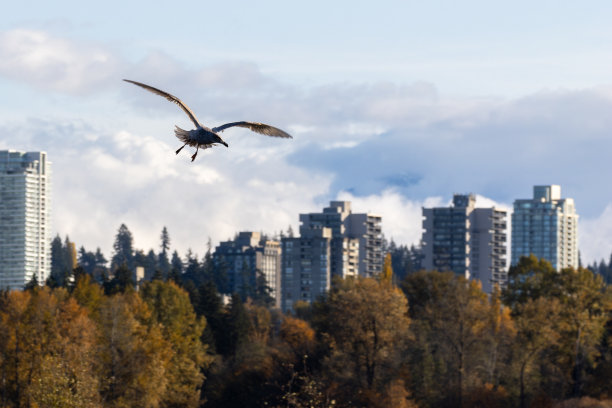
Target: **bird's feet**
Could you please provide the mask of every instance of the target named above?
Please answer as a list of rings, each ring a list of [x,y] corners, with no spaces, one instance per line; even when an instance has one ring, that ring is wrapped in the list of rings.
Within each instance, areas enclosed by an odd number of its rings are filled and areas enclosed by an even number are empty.
[[[193,162],[195,159],[197,155],[197,152],[191,156],[191,161]]]

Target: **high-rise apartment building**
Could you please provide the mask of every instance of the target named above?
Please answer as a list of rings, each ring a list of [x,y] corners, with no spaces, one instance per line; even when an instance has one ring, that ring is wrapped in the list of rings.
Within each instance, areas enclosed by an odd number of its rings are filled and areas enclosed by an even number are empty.
[[[423,208],[423,234],[422,238],[423,256],[423,267],[428,270],[451,271],[464,276],[468,279],[476,279],[481,281],[483,290],[490,294],[495,284],[503,288],[507,282],[506,261],[507,228],[506,219],[506,211],[496,208],[476,208],[474,195],[461,195],[455,194],[453,198],[453,203],[452,207]]]
[[[515,199],[512,220],[511,264],[516,266],[521,256],[533,255],[548,260],[558,270],[568,267],[578,267],[578,218],[572,198],[561,198],[561,187],[557,185],[533,186],[533,199]]]
[[[222,242],[216,247],[213,257],[215,264],[226,266],[230,293],[244,291],[247,287],[254,291],[257,284],[257,274],[261,274],[265,279],[265,283],[270,289],[270,295],[274,298],[276,307],[280,307],[280,287],[281,247],[279,242],[262,238],[260,232],[240,232],[235,240]]]
[[[51,221],[51,165],[45,152],[22,152],[11,150],[0,151],[0,289],[21,289],[35,276],[39,283],[45,282],[50,272]]]
[[[281,307],[284,312],[291,311],[296,301],[311,303],[329,290],[331,282],[331,252],[332,232],[330,228],[322,227],[300,228],[300,237],[287,237],[282,239],[282,275],[281,282],[282,286]]]
[[[301,230],[326,227],[331,229],[332,235],[332,275],[338,275],[344,277],[358,274],[362,276],[374,276],[382,271],[383,258],[382,253],[382,242],[381,217],[373,214],[354,214],[351,210],[351,203],[346,201],[331,201],[329,207],[323,209],[323,213],[300,214]]]
[[[370,214],[352,214],[350,202],[340,201],[334,201],[320,213],[300,214],[300,237],[282,239],[282,310],[287,311],[292,309],[294,302],[299,301],[311,302],[329,289],[333,275],[339,277],[374,276],[382,271],[382,244],[381,217]]]

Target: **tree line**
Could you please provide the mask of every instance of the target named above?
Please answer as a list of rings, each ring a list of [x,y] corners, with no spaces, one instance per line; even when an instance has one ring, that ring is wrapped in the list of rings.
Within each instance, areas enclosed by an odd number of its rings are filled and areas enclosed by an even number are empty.
[[[45,287],[32,286],[24,292],[3,292],[0,303],[0,395],[2,406],[191,407],[533,407],[611,406],[607,398],[612,394],[612,296],[602,276],[586,268],[555,270],[547,261],[529,256],[510,269],[508,286],[487,296],[476,281],[469,281],[450,272],[420,271],[396,276],[391,252],[386,256],[384,271],[378,278],[336,280],[330,292],[311,305],[297,302],[292,314],[284,314],[260,300],[236,294],[224,298],[210,261],[210,247],[201,261],[192,261],[174,274],[170,257],[168,273],[153,270],[151,280],[136,290],[127,258],[118,257],[117,245],[113,257],[116,266],[112,277],[96,281],[95,270],[81,265],[83,250],[78,251],[76,267],[62,283],[51,279]],[[58,246],[65,254],[76,253],[68,238]],[[160,245],[155,268],[159,268],[164,245]]]

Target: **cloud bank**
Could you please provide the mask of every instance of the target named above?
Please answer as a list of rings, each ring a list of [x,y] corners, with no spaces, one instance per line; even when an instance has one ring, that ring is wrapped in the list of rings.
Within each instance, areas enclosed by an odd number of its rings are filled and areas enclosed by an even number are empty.
[[[0,32],[0,80],[9,81],[13,90],[27,89],[38,98],[37,107],[0,124],[0,149],[47,150],[54,165],[54,215],[56,230],[90,249],[100,245],[108,254],[118,225],[125,222],[134,233],[137,248],[157,248],[161,229],[166,225],[178,250],[190,248],[201,252],[209,236],[216,242],[230,237],[239,230],[279,231],[291,224],[297,229],[298,213],[321,210],[331,199],[350,199],[356,212],[374,211],[383,216],[384,234],[400,243],[417,243],[421,233],[421,207],[450,202],[453,193],[473,193],[509,208],[515,198],[530,198],[533,184],[561,184],[564,197],[574,197],[581,220],[581,249],[584,262],[609,256],[612,234],[605,225],[612,225],[612,191],[601,184],[604,176],[612,170],[612,162],[607,158],[612,150],[612,92],[610,88],[540,90],[517,99],[448,97],[431,82],[332,83],[308,87],[282,82],[264,73],[251,61],[217,61],[190,67],[158,50],[135,62],[108,46],[73,41],[40,31],[18,30]],[[255,120],[273,124],[294,133],[295,139],[288,141],[273,140],[238,129],[230,129],[224,135],[230,146],[202,151],[193,164],[186,153],[175,157],[174,150],[179,147],[172,133],[174,124],[188,128],[189,120],[178,108],[159,97],[120,81],[125,77],[157,86],[184,99],[204,123],[211,125],[238,120]],[[58,100],[70,107],[63,112]]]

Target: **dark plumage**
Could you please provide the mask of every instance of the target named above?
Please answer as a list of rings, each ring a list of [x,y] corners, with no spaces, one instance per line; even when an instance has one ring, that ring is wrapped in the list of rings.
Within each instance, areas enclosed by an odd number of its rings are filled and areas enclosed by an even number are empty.
[[[217,133],[234,126],[247,128],[254,132],[274,137],[288,138],[292,138],[292,136],[280,129],[262,123],[242,121],[227,123],[211,129],[201,124],[197,119],[191,109],[178,98],[170,94],[148,85],[135,81],[124,79],[124,81],[134,84],[163,97],[172,102],[176,103],[188,116],[195,125],[197,129],[189,130],[185,130],[176,126],[175,131],[175,135],[180,141],[184,143],[176,152],[177,155],[186,145],[196,147],[196,151],[191,158],[194,161],[200,148],[204,149],[212,147],[216,143],[225,145],[227,148],[228,145]]]

